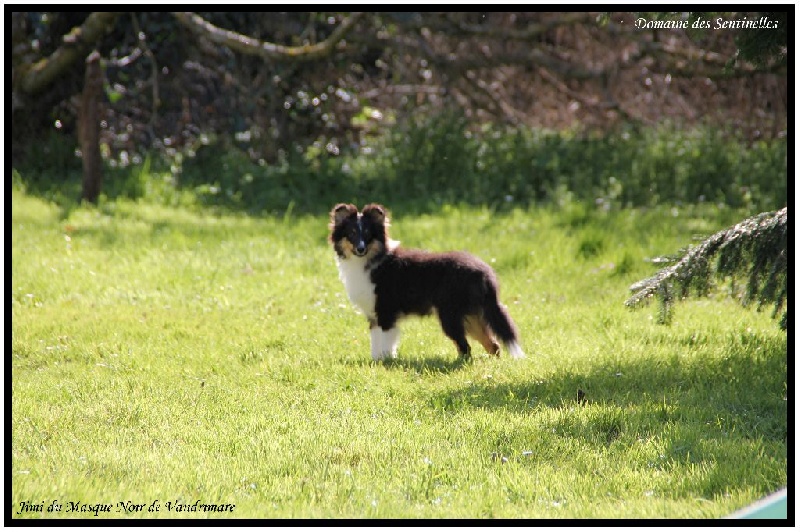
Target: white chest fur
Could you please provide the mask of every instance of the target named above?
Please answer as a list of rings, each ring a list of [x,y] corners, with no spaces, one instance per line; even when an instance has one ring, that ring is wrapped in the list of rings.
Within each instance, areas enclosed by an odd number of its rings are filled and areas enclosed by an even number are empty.
[[[352,256],[347,259],[336,258],[341,280],[345,287],[348,296],[352,303],[371,320],[375,320],[375,287],[370,278],[370,272],[365,268],[366,264],[366,258]]]

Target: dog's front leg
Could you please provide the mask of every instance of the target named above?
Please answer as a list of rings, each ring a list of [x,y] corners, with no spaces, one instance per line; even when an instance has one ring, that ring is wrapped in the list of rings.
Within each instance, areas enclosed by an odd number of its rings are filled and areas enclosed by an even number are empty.
[[[371,350],[371,355],[374,360],[378,361],[383,360],[388,357],[396,358],[397,345],[399,337],[399,328],[395,326],[388,330],[384,330],[376,324],[370,324]]]
[[[390,329],[383,331],[383,342],[384,340],[383,349],[384,353],[392,358],[396,358],[397,354],[397,346],[400,334],[400,330],[396,325]]]
[[[378,361],[383,359],[382,348],[382,330],[375,324],[371,324],[370,330],[371,346],[371,355],[373,360]]]

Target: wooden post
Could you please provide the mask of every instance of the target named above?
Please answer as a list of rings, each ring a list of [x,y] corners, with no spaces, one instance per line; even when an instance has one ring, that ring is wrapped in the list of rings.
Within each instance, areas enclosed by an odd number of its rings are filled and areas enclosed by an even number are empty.
[[[81,198],[92,203],[96,203],[101,190],[102,182],[102,161],[99,144],[100,124],[100,101],[103,90],[103,77],[99,52],[95,50],[86,59],[85,83],[79,112],[78,127],[83,164],[83,182]]]

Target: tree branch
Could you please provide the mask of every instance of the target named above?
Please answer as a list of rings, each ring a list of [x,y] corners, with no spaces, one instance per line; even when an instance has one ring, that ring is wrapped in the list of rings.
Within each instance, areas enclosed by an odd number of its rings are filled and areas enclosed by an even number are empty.
[[[692,286],[707,291],[712,273],[722,277],[731,277],[744,272],[749,276],[748,288],[741,302],[746,306],[752,299],[759,298],[759,306],[771,300],[775,306],[775,316],[784,305],[786,298],[787,263],[786,259],[788,208],[784,208],[778,211],[760,213],[709,237],[696,247],[688,250],[678,262],[661,270],[651,277],[633,284],[630,289],[634,294],[625,301],[626,306],[633,307],[646,303],[655,295],[660,301],[660,322],[668,323],[675,287],[684,297]],[[718,258],[716,268],[712,272],[711,259],[715,254]],[[768,270],[766,282],[759,281]],[[782,322],[786,320],[785,313]]]
[[[121,13],[117,12],[95,12],[90,14],[81,26],[73,28],[63,39],[63,44],[50,56],[39,61],[24,71],[19,73],[19,79],[17,86],[24,94],[33,95],[42,91],[52,84],[56,78],[77,60],[84,57],[89,48],[108,31],[112,28]]]
[[[297,46],[285,46],[259,40],[252,37],[218,27],[208,22],[198,15],[190,12],[174,12],[173,15],[179,22],[192,31],[207,38],[216,44],[220,44],[243,54],[256,55],[268,60],[314,60],[330,55],[338,44],[364,14],[360,12],[353,13],[338,26],[328,38],[318,44]]]
[[[595,17],[588,13],[566,13],[561,17],[538,23],[532,23],[520,30],[492,25],[484,25],[470,24],[460,21],[447,19],[453,26],[464,35],[490,37],[505,40],[518,40],[525,41],[537,39],[547,32],[557,28],[575,24],[584,24],[593,21]]]

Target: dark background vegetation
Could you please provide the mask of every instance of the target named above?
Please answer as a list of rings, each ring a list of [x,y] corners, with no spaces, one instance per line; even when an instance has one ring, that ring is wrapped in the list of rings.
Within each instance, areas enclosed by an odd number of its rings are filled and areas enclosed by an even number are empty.
[[[341,13],[337,12],[267,13],[196,13],[213,28],[202,28],[186,15],[158,12],[117,13],[104,19],[92,42],[73,32],[92,18],[89,12],[5,12],[11,23],[12,91],[11,108],[13,177],[30,192],[73,203],[80,196],[81,162],[77,131],[86,56],[96,48],[102,57],[104,90],[100,139],[106,197],[145,197],[169,203],[189,202],[247,210],[254,213],[320,212],[336,201],[380,201],[416,210],[435,208],[445,202],[483,204],[498,208],[543,202],[584,201],[606,208],[674,203],[715,202],[756,211],[781,208],[787,202],[787,35],[794,13]],[[635,21],[759,20],[763,17],[777,28],[717,29],[639,29]],[[275,47],[245,47],[237,36],[224,43],[221,31],[230,30]],[[48,83],[33,75],[47,61],[59,70]],[[308,50],[329,40],[333,45],[317,54]]]

